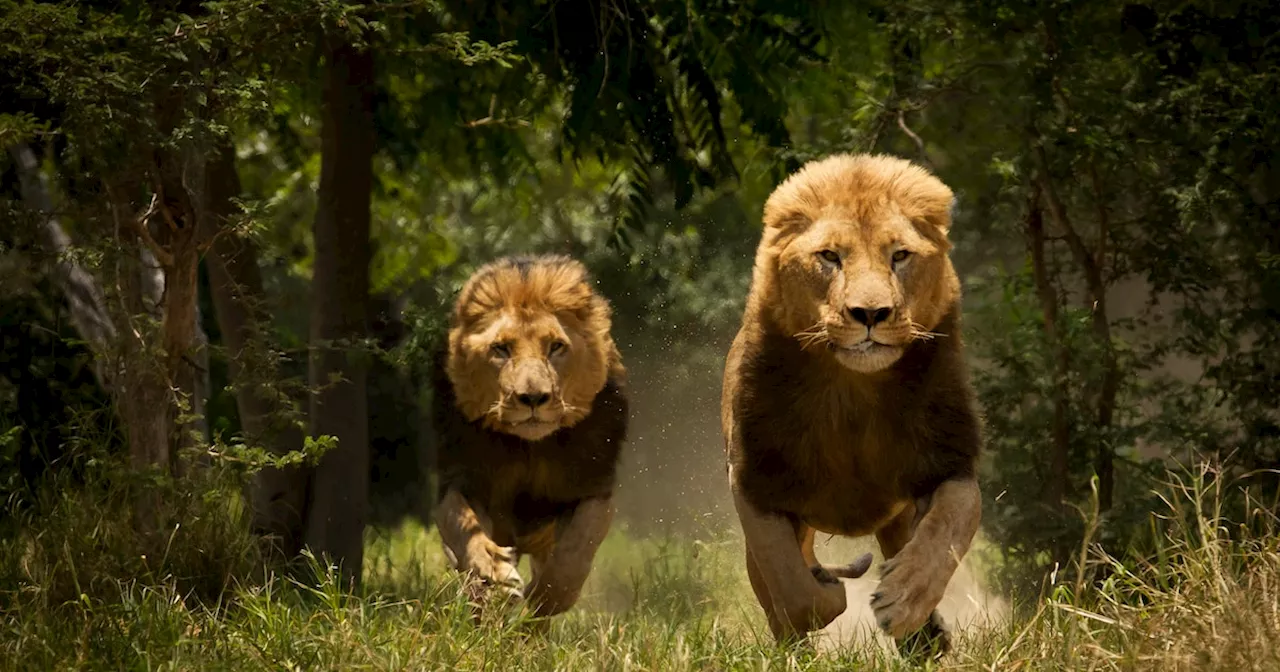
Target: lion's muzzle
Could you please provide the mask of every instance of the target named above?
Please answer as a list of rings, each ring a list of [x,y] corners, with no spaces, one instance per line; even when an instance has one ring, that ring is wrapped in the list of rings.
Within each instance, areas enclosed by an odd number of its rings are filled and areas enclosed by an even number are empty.
[[[499,376],[502,393],[501,401],[496,410],[499,424],[505,431],[530,439],[539,438],[557,429],[563,415],[564,406],[560,398],[555,370],[546,359],[528,357],[510,360]]]

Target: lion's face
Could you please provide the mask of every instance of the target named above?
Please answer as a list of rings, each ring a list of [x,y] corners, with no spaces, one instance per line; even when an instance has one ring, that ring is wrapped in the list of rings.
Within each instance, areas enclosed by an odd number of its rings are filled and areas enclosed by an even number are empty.
[[[562,428],[572,426],[587,416],[595,396],[604,386],[616,351],[609,337],[610,323],[608,305],[585,283],[585,271],[576,261],[554,258],[549,262],[498,262],[499,266],[480,269],[462,292],[450,337],[448,371],[461,409],[469,420],[480,420],[486,428],[535,442]]]
[[[765,208],[766,231],[759,265],[776,288],[774,316],[808,348],[824,347],[842,365],[858,373],[874,373],[891,367],[914,339],[928,338],[958,294],[958,282],[949,260],[946,235],[952,194],[941,182],[906,161],[882,157],[837,157],[807,165],[774,192]]]

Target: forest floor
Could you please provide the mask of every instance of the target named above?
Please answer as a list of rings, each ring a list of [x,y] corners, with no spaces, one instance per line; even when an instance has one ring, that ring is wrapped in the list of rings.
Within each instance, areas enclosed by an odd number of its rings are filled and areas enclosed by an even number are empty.
[[[115,557],[111,507],[80,504],[51,513],[45,528],[13,536],[0,550],[0,670],[346,670],[350,669],[573,670],[768,670],[909,669],[886,642],[870,628],[867,600],[874,578],[849,582],[851,610],[809,644],[784,649],[772,643],[741,566],[741,541],[730,533],[719,542],[641,539],[617,525],[602,548],[580,604],[543,633],[533,632],[522,618],[498,613],[477,626],[448,571],[434,533],[412,523],[369,535],[364,586],[359,596],[346,595],[330,574],[311,582],[279,578],[219,588],[216,599],[201,598],[190,580],[145,568],[215,566],[236,550],[236,541],[198,519],[175,531],[161,559]],[[972,554],[950,588],[940,611],[956,631],[954,651],[932,666],[941,669],[1053,669],[1280,670],[1280,545],[1274,535],[1227,534],[1190,494],[1165,520],[1173,521],[1160,551],[1150,562],[1125,562],[1099,555],[1095,561],[1109,567],[1110,579],[1093,585],[1060,575],[1044,597],[1019,606],[987,593],[979,581],[982,552]],[[819,554],[835,559],[857,553],[865,542],[819,540]]]

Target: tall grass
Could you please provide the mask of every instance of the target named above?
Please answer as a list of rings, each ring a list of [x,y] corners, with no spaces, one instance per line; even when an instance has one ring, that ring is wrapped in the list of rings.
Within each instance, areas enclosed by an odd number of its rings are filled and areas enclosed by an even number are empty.
[[[728,532],[719,542],[637,538],[621,526],[607,539],[579,606],[540,634],[517,614],[492,612],[477,626],[445,566],[435,534],[413,523],[369,535],[364,586],[357,596],[343,591],[335,575],[317,562],[291,576],[263,574],[250,540],[242,532],[234,499],[212,488],[169,493],[185,515],[164,540],[138,538],[127,517],[127,500],[104,486],[63,492],[0,545],[0,670],[123,669],[221,670],[410,669],[807,670],[904,668],[904,664],[880,646],[778,648],[770,640],[741,568],[741,541]],[[1153,553],[1120,558],[1086,545],[1083,565],[1058,572],[1043,599],[1035,600],[998,628],[959,632],[956,650],[936,666],[942,669],[1087,669],[1280,670],[1280,554],[1273,511],[1256,506],[1243,525],[1229,525],[1220,514],[1224,485],[1205,471],[1174,478],[1165,491],[1167,509],[1152,518]]]

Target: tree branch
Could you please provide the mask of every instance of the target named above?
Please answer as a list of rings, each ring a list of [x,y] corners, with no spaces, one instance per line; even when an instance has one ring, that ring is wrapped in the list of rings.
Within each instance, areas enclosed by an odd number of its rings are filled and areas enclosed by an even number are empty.
[[[154,193],[147,209],[141,214],[131,220],[132,227],[140,238],[149,249],[160,265],[168,269],[174,265],[174,257],[155,240],[149,231],[149,221],[158,211],[163,212],[166,219],[172,223],[172,219],[161,203],[161,197],[159,193]]]
[[[921,162],[930,167],[933,165],[928,155],[924,142],[921,137],[908,127],[905,121],[905,110],[900,108],[897,112],[897,126],[915,143]]]

